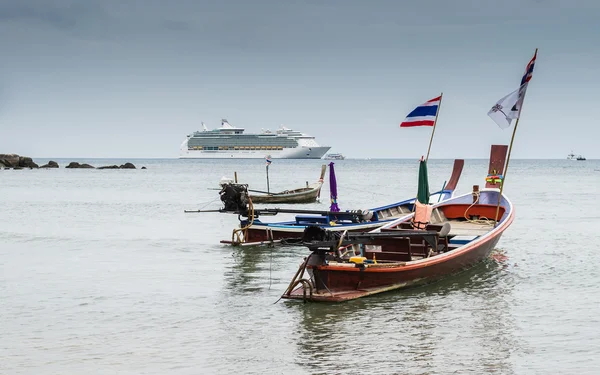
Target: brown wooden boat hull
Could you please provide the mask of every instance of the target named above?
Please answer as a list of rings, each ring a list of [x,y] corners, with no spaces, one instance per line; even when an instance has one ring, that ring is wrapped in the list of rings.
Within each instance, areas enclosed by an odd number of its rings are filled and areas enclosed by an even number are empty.
[[[316,201],[321,189],[321,184],[317,187],[306,190],[308,191],[295,193],[287,194],[282,193],[269,195],[249,195],[253,203],[311,203]]]
[[[498,242],[502,234],[500,231],[496,236],[492,236],[471,247],[466,246],[459,250],[452,251],[442,255],[414,262],[408,262],[403,266],[384,268],[368,268],[364,269],[334,266],[316,266],[312,268],[317,289],[311,295],[309,290],[305,293],[303,288],[296,289],[289,295],[285,294],[281,297],[291,299],[303,299],[314,301],[336,302],[354,299],[391,290],[406,288],[433,282],[473,266],[488,257]]]

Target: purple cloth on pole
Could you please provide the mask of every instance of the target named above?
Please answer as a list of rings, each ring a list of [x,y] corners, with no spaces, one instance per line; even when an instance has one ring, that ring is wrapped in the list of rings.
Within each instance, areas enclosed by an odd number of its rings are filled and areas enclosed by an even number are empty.
[[[330,194],[331,202],[330,211],[335,212],[339,212],[340,210],[337,203],[337,185],[333,162],[332,161],[329,165],[330,175],[329,173],[330,190]]]

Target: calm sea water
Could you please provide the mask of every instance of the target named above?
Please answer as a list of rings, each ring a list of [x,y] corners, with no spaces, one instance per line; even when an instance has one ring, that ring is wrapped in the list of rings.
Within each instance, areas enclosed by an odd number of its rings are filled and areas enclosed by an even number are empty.
[[[0,374],[291,374],[345,373],[404,374],[494,373],[501,374],[600,374],[600,247],[597,243],[600,213],[596,190],[600,187],[600,161],[511,161],[505,189],[516,208],[516,219],[501,239],[498,250],[507,260],[488,260],[477,267],[439,283],[406,291],[394,292],[341,304],[307,304],[278,300],[308,250],[301,247],[240,249],[218,244],[220,239],[229,239],[238,217],[220,214],[184,214],[184,209],[218,208],[217,182],[237,170],[239,179],[257,190],[266,188],[264,161],[132,160],[137,166],[146,165],[148,170],[40,170],[0,171]],[[368,208],[404,199],[416,193],[417,162],[402,160],[345,160],[336,162],[340,206],[344,209]],[[283,190],[317,180],[321,161],[275,160],[270,169],[271,190]],[[484,185],[487,160],[467,160],[457,192],[469,192],[473,184]],[[452,160],[432,160],[429,165],[431,190],[439,189],[450,174]],[[124,160],[77,160],[97,165],[120,163]],[[303,206],[327,209],[327,187],[322,202]]]

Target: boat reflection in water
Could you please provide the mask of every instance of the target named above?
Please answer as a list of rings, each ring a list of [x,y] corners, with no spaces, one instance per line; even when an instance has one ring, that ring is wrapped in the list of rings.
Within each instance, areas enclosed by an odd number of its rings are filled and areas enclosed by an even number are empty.
[[[477,266],[442,282],[408,290],[403,293],[386,293],[366,299],[360,299],[342,304],[309,304],[285,303],[292,317],[298,321],[296,344],[298,348],[296,363],[311,373],[390,373],[409,374],[460,373],[471,371],[475,373],[515,373],[510,355],[516,350],[521,350],[523,345],[518,338],[519,327],[511,313],[510,303],[514,287],[510,270],[505,264],[488,259]]]

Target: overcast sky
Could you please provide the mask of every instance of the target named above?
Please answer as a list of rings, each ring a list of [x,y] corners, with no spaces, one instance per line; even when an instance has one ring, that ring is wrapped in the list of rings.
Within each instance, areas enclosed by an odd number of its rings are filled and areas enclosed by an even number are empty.
[[[593,109],[597,108],[600,83],[600,0],[452,0],[389,1],[323,0],[239,0],[235,1],[159,0],[0,0],[0,153],[9,152],[38,157],[177,157],[180,143],[204,121],[208,127],[218,127],[222,117],[250,132],[284,125],[316,136],[318,142],[350,157],[412,158],[426,153],[431,128],[399,128],[399,124],[415,106],[445,92],[431,158],[488,157],[490,143],[508,142],[513,128],[502,131],[486,114],[496,101],[516,88],[536,46],[539,50],[537,64],[526,97],[513,154],[517,158],[564,158],[572,150],[589,158],[600,158],[600,124]]]

